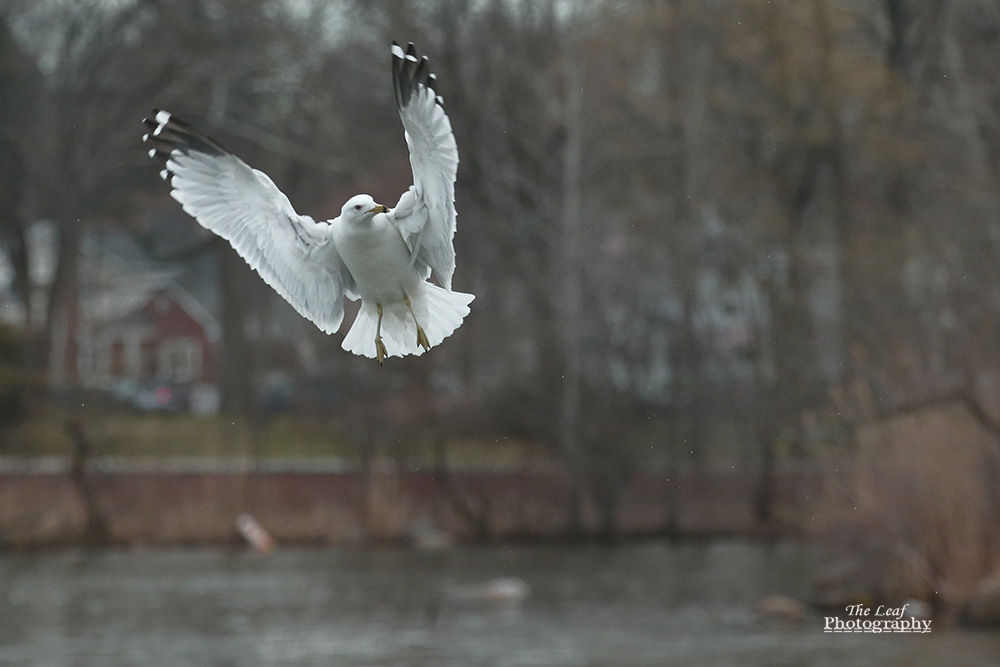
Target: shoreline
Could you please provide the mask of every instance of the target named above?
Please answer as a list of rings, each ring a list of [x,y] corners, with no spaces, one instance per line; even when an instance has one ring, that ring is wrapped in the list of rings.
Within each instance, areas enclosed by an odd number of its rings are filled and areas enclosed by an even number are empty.
[[[622,488],[613,511],[603,511],[589,498],[575,515],[571,507],[573,483],[568,475],[553,469],[459,468],[440,471],[377,465],[363,471],[335,461],[290,460],[264,461],[257,472],[248,460],[125,461],[94,458],[75,476],[69,460],[0,461],[0,548],[8,550],[60,548],[78,546],[154,547],[241,544],[234,522],[240,514],[252,514],[280,545],[412,545],[424,549],[452,543],[607,541],[646,539],[782,538],[798,536],[812,503],[819,499],[820,471],[813,465],[780,466],[774,475],[772,519],[764,524],[754,516],[755,473],[724,465],[677,471],[636,473]]]

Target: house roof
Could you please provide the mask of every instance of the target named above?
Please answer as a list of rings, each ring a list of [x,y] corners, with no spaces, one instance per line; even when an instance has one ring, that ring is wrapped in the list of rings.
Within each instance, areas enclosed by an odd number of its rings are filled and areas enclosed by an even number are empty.
[[[157,294],[165,293],[201,325],[210,340],[217,340],[221,334],[221,327],[211,308],[219,304],[216,283],[210,274],[211,258],[195,256],[184,261],[163,261],[151,256],[176,251],[178,243],[185,247],[197,244],[196,233],[180,225],[188,222],[171,216],[159,217],[152,214],[144,232],[127,231],[119,229],[89,229],[83,243],[81,305],[83,317],[95,327],[103,327],[136,316]]]
[[[217,319],[201,303],[175,282],[169,274],[159,273],[131,275],[115,287],[98,291],[82,302],[84,317],[98,329],[121,322],[135,316],[152,300],[160,294],[166,294],[202,327],[210,341],[217,341],[221,336],[221,327]]]

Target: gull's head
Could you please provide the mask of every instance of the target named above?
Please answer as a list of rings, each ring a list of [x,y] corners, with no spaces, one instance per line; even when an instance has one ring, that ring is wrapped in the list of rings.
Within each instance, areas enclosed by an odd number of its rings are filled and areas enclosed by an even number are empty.
[[[361,194],[353,197],[346,202],[342,209],[341,217],[346,220],[357,221],[368,219],[378,213],[385,213],[389,209],[383,205],[377,204],[371,196],[366,194]]]

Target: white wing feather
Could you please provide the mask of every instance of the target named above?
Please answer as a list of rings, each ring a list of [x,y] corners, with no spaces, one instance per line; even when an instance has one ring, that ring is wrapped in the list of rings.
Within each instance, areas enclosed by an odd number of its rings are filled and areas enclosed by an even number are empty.
[[[459,160],[457,145],[450,122],[434,89],[436,79],[428,70],[428,58],[417,58],[412,42],[405,53],[395,41],[392,47],[394,88],[408,148],[414,183],[402,196],[389,216],[399,230],[411,251],[411,262],[423,276],[429,268],[443,287],[450,290],[455,266],[453,239],[456,229],[456,213],[454,203],[454,188]]]
[[[171,196],[204,227],[227,240],[255,271],[301,314],[328,334],[338,330],[344,317],[343,295],[357,298],[354,280],[341,260],[329,232],[329,225],[315,222],[311,217],[297,214],[289,201],[265,173],[251,167],[190,126],[167,112],[154,110],[154,119],[145,121],[151,132],[143,138],[153,147],[149,155],[164,160],[166,169],[160,174],[172,185]]]

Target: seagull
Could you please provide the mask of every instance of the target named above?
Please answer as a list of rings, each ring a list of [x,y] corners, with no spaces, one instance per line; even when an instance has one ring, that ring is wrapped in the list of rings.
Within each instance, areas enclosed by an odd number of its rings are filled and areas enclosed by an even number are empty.
[[[162,163],[161,177],[171,185],[171,195],[201,226],[225,239],[253,269],[303,316],[329,335],[340,329],[344,315],[343,296],[362,304],[341,346],[347,351],[382,362],[387,357],[422,354],[456,331],[468,313],[474,295],[451,290],[456,258],[452,241],[456,230],[454,187],[459,159],[456,141],[426,56],[419,57],[412,42],[405,51],[394,41],[391,46],[393,87],[409,153],[413,184],[391,209],[366,194],[355,195],[345,203],[338,217],[321,223],[295,211],[288,199],[265,173],[251,167],[217,143],[168,111],[157,109],[143,123],[148,131],[143,137],[150,157]]]

